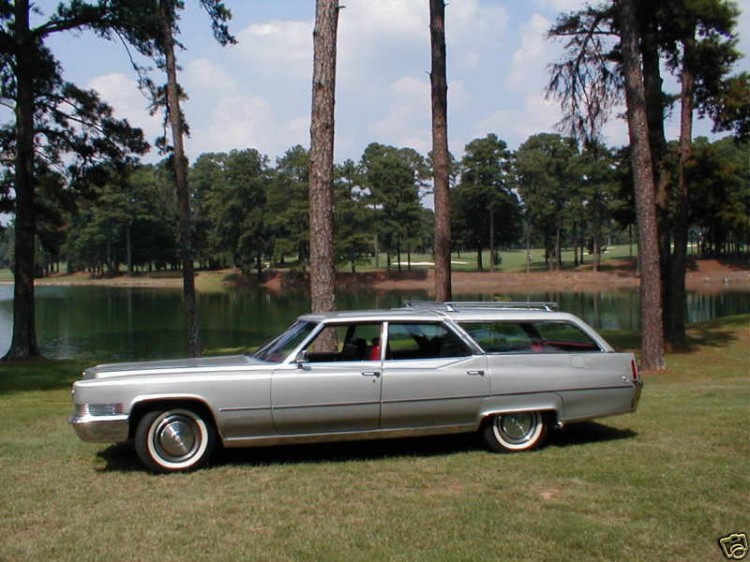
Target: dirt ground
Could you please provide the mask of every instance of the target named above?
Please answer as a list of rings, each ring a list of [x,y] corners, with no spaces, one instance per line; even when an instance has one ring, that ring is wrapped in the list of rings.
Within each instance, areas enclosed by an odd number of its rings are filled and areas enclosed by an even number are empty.
[[[639,279],[632,263],[607,262],[602,271],[595,272],[589,267],[573,270],[511,273],[503,272],[452,272],[452,286],[454,295],[533,291],[599,292],[638,287]],[[716,260],[697,260],[687,273],[687,285],[689,289],[705,292],[717,292],[723,290],[750,290],[750,263],[728,262]],[[431,295],[434,290],[434,271],[422,270],[394,272],[379,271],[353,274],[341,273],[338,277],[339,286],[346,290],[369,289],[383,292],[425,290]],[[181,288],[182,282],[180,277],[156,278],[141,276],[131,277],[121,276],[105,279],[93,279],[85,274],[56,275],[36,282],[40,284],[63,285],[81,284],[132,287],[152,287]],[[238,283],[239,276],[234,269],[215,272],[200,272],[196,280],[199,292],[207,286],[231,286]],[[293,283],[287,275],[276,273],[262,284],[272,292],[281,292],[287,287],[299,285],[300,281]]]
[[[633,288],[639,285],[640,279],[634,268],[627,264],[610,264],[604,269],[596,273],[589,267],[577,270],[543,271],[529,273],[483,272],[454,272],[452,276],[452,288],[455,295],[500,292],[547,291],[588,292],[610,291],[622,288]],[[725,290],[731,288],[741,290],[750,290],[750,263],[743,266],[723,264],[716,260],[701,260],[696,263],[694,268],[688,271],[686,281],[688,288],[692,290],[713,291]],[[374,283],[374,288],[385,290],[397,290],[426,289],[431,292],[434,286],[434,274],[430,270],[424,279],[391,279],[385,278]]]

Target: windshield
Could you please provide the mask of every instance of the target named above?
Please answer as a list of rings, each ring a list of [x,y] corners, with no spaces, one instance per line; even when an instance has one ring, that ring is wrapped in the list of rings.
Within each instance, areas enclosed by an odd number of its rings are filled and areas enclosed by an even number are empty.
[[[276,363],[280,363],[310,334],[317,324],[310,322],[298,320],[284,332],[264,346],[252,356],[255,358],[264,361]]]

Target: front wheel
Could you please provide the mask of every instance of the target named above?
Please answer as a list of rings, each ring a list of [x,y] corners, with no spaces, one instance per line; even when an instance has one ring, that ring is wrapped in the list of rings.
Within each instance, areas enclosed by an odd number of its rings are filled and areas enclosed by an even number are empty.
[[[216,432],[211,422],[206,420],[202,415],[190,409],[169,409],[160,411],[152,411],[145,414],[138,424],[135,437],[135,444],[137,455],[146,467],[157,473],[182,472],[193,470],[206,464],[213,450],[216,440]]]
[[[483,436],[489,447],[496,452],[514,452],[532,450],[541,444],[546,434],[547,426],[541,412],[516,412],[496,415],[484,426]]]

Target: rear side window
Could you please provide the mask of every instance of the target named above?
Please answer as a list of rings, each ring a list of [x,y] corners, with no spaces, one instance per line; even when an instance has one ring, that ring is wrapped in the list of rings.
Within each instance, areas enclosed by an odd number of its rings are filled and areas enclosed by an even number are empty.
[[[452,331],[446,328],[443,324],[434,323],[390,323],[388,329],[388,343],[386,351],[386,359],[420,359],[450,357],[463,357],[471,355],[471,351],[463,341]]]
[[[541,337],[545,351],[568,352],[579,352],[600,351],[598,345],[584,332],[577,326],[568,322],[540,322],[534,324],[534,327]]]
[[[484,351],[490,353],[531,352],[534,341],[532,337],[520,324],[507,322],[507,323],[496,322],[494,323],[462,323],[461,326]]]
[[[568,322],[555,322],[540,321],[536,322],[466,322],[459,324],[486,353],[567,353],[596,352],[601,350],[597,344],[584,332],[577,326]]]

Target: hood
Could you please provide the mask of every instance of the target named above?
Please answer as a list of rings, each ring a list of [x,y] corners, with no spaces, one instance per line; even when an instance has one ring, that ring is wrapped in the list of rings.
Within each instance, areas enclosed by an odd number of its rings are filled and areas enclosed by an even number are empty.
[[[126,376],[172,374],[177,371],[246,367],[256,365],[268,365],[252,357],[243,355],[235,355],[233,356],[224,356],[153,361],[133,362],[104,364],[86,369],[83,374],[84,379],[96,379]]]

